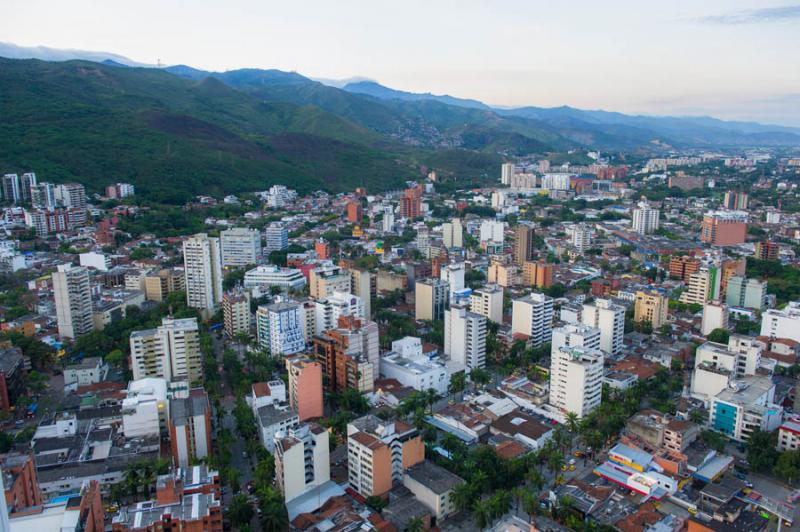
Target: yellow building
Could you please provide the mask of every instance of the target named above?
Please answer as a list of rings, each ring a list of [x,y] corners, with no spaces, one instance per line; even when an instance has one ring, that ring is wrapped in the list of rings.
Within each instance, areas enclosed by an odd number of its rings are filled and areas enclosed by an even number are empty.
[[[634,320],[635,322],[647,321],[651,323],[653,330],[659,328],[667,322],[668,310],[668,298],[660,293],[652,291],[638,291],[636,294]]]

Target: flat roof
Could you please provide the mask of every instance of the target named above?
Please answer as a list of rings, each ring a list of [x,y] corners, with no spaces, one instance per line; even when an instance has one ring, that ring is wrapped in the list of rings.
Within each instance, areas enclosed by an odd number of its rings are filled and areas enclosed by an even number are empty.
[[[409,477],[432,490],[436,494],[440,495],[445,493],[457,485],[464,483],[463,479],[457,475],[438,465],[428,460],[424,461],[408,469],[406,473]]]

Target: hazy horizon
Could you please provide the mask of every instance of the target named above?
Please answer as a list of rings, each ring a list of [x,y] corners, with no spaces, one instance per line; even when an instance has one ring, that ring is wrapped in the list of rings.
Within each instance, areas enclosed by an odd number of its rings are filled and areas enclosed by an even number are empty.
[[[302,5],[236,0],[220,5],[204,0],[191,3],[145,0],[133,6],[77,0],[67,3],[44,0],[9,0],[0,9],[0,40],[18,45],[107,52],[121,55],[142,63],[184,64],[197,68],[216,71],[243,68],[272,68],[297,72],[307,77],[337,80],[362,76],[398,90],[450,95],[504,107],[534,106],[555,107],[563,105],[644,115],[705,116],[800,127],[800,69],[792,68],[800,51],[800,3],[708,0],[702,6],[686,1],[648,7],[632,0],[603,2],[574,1],[568,6],[511,0],[487,4],[475,1],[381,3],[353,0],[336,3],[313,1]]]

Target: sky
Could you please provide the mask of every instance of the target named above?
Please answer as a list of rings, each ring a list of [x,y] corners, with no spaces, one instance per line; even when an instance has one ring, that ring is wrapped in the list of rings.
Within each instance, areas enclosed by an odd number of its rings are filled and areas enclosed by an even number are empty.
[[[569,106],[658,115],[701,115],[800,126],[800,1],[686,0],[563,0],[559,2],[532,0],[329,0],[325,1],[211,0],[0,0],[0,40],[23,46],[42,46],[113,52],[144,63],[185,64],[208,70],[227,70],[246,67],[292,70],[310,77],[337,79],[364,76],[396,89],[459,96],[505,106]]]

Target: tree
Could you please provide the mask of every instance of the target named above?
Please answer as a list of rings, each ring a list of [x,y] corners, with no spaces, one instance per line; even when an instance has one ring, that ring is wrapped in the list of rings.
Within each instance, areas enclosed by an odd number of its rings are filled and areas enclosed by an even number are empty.
[[[381,497],[374,495],[370,495],[372,496],[367,497],[365,501],[366,505],[375,511],[379,513],[385,508],[387,504],[385,500]]]
[[[237,529],[247,524],[249,524],[253,517],[254,511],[247,497],[244,493],[239,493],[232,498],[230,506],[228,510],[228,517],[233,527]]]
[[[114,349],[105,356],[105,362],[113,366],[117,367],[121,367],[125,359],[125,356],[122,350],[118,349]]]
[[[448,386],[448,391],[454,398],[456,393],[462,392],[465,388],[465,379],[466,377],[464,372],[457,372],[451,376],[450,382]]]
[[[730,331],[720,328],[712,330],[707,337],[708,341],[717,343],[726,344],[728,343],[730,335]]]
[[[569,411],[566,416],[566,425],[570,433],[575,434],[578,432],[579,424],[580,419],[576,413]]]
[[[792,484],[800,478],[800,451],[794,450],[796,451],[788,451],[783,453],[778,457],[777,462],[773,470],[774,476],[785,479],[790,484]]]
[[[424,523],[421,517],[414,517],[407,522],[405,529],[406,532],[422,532],[424,529]]]
[[[761,431],[757,429],[751,435],[747,443],[747,459],[752,468],[757,471],[770,471],[775,465],[778,458],[778,453],[775,448],[777,435]]]
[[[490,380],[490,375],[488,371],[482,368],[473,368],[470,374],[470,379],[479,387],[486,385]]]
[[[430,414],[433,415],[433,406],[441,397],[435,389],[429,388],[425,393],[425,398],[430,410]]]
[[[465,482],[455,486],[451,493],[451,499],[457,511],[463,511],[470,508],[475,496],[473,486]]]
[[[272,487],[265,487],[258,491],[258,506],[261,511],[261,520],[262,530],[269,532],[281,532],[288,529],[289,525],[288,517],[282,496]]]
[[[481,529],[485,529],[491,521],[491,508],[488,500],[480,500],[475,503],[473,510],[473,515],[476,525]]]

